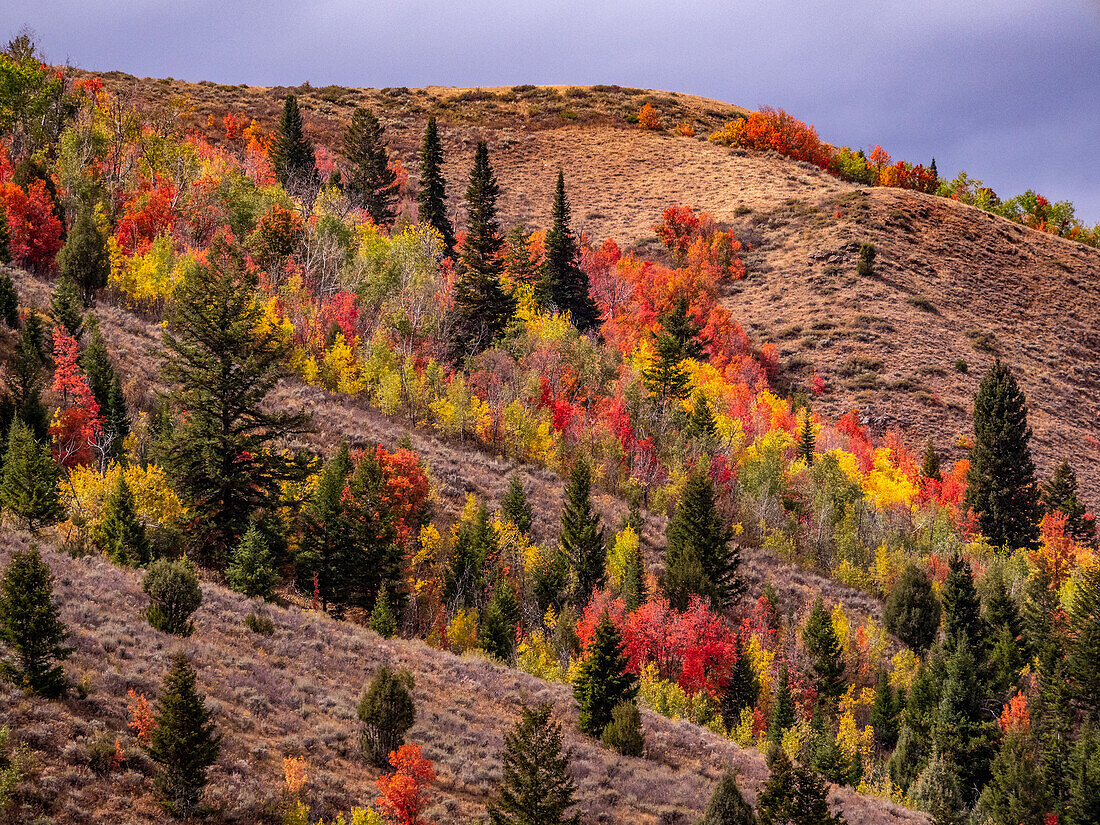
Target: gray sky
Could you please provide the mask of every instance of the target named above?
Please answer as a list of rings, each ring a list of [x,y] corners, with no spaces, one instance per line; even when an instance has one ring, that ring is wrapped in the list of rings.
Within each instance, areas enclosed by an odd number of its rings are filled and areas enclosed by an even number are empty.
[[[478,0],[213,0],[3,0],[0,33],[5,39],[26,24],[37,32],[48,59],[92,69],[116,69],[142,76],[270,85],[420,86],[424,85],[615,84],[699,94],[750,107],[776,105],[813,124],[827,142],[868,148],[880,142],[894,157],[927,164],[934,155],[942,175],[965,169],[1007,198],[1031,187],[1053,200],[1072,200],[1080,218],[1090,225],[1100,220],[1100,0],[927,0],[923,3],[803,0],[664,0],[657,2]]]

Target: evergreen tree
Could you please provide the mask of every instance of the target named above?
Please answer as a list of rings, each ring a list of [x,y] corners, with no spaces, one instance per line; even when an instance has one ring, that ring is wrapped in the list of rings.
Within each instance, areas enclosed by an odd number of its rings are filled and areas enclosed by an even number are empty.
[[[983,379],[974,400],[975,445],[970,454],[965,506],[975,511],[981,531],[996,546],[1032,549],[1037,546],[1039,531],[1039,507],[1038,490],[1029,445],[1032,432],[1028,423],[1025,399],[1011,371],[998,360]]]
[[[545,255],[543,269],[544,288],[552,304],[560,311],[569,313],[570,318],[579,331],[585,332],[596,328],[599,322],[599,311],[589,292],[589,277],[579,264],[579,248],[577,240],[570,227],[570,206],[565,193],[564,173],[559,170],[552,215],[552,225],[545,238]]]
[[[19,326],[18,295],[10,275],[5,272],[0,272],[0,317],[9,328],[15,329]],[[0,238],[0,263],[2,263],[3,246]]]
[[[514,590],[508,581],[502,579],[498,584],[486,609],[479,636],[479,646],[496,659],[509,664],[513,657],[517,629],[519,622],[519,606]]]
[[[940,459],[935,447],[933,439],[930,437],[927,442],[925,450],[922,457],[921,476],[923,478],[938,481],[942,480]]]
[[[259,597],[265,600],[271,599],[279,579],[275,566],[275,561],[267,542],[257,526],[253,521],[233,553],[227,572],[227,581],[232,589],[251,598]]]
[[[754,708],[759,697],[761,685],[749,658],[743,636],[738,633],[737,644],[737,656],[721,695],[720,711],[726,731],[733,731],[739,723],[741,711],[745,708]]]
[[[942,695],[933,720],[933,738],[938,751],[957,769],[964,801],[968,805],[972,805],[989,777],[989,766],[994,754],[998,733],[996,724],[988,720],[984,708],[988,695],[979,677],[978,666],[969,644],[963,635],[946,663],[946,679],[943,684]]]
[[[395,671],[383,665],[377,671],[360,699],[357,712],[361,724],[361,744],[368,759],[377,767],[388,767],[388,755],[403,745],[405,735],[415,722],[416,711],[411,692],[414,685],[412,676],[407,670]]]
[[[526,492],[518,474],[514,473],[511,477],[508,488],[501,500],[502,516],[504,520],[510,522],[524,535],[529,535],[533,520],[533,510],[527,498]]]
[[[0,484],[0,503],[7,512],[22,520],[33,535],[42,527],[55,524],[63,518],[64,512],[60,502],[58,487],[60,470],[47,447],[38,443],[31,432],[21,420],[17,419],[12,423],[3,464],[3,478]]]
[[[85,208],[80,211],[57,258],[58,269],[62,277],[70,279],[79,287],[85,304],[90,306],[94,303],[96,292],[107,285],[110,269],[110,263],[105,235],[100,229],[91,211]]]
[[[0,264],[10,264],[12,260],[11,250],[10,249],[11,239],[10,228],[8,222],[6,208],[0,211]]]
[[[380,589],[388,588],[395,603],[400,591],[395,587],[401,579],[403,554],[396,530],[393,513],[386,500],[388,494],[384,469],[375,449],[367,449],[360,456],[348,483],[345,498],[346,528],[352,549],[347,570],[349,588],[348,601],[364,608],[373,604]]]
[[[671,338],[677,346],[680,359],[708,360],[703,349],[707,341],[702,337],[703,327],[692,315],[687,295],[681,292],[669,309],[660,315],[658,319],[663,333]]]
[[[688,425],[688,431],[700,452],[708,454],[712,452],[718,443],[719,433],[713,409],[703,393],[699,391],[696,395]]]
[[[499,556],[499,545],[496,532],[491,523],[487,509],[482,505],[478,509],[472,520],[461,523],[457,534],[445,583],[445,594],[448,600],[453,600],[456,606],[468,607],[480,606],[480,599],[485,588],[485,572]]]
[[[678,609],[685,609],[693,593],[709,600],[718,609],[724,608],[741,591],[737,572],[740,562],[739,549],[730,545],[733,535],[717,505],[714,485],[704,469],[697,467],[690,473],[675,512],[666,529],[666,573],[665,590],[671,604]]]
[[[575,785],[569,773],[569,758],[562,748],[562,731],[560,725],[551,719],[552,705],[544,702],[534,708],[522,707],[520,719],[511,733],[506,735],[503,757],[503,782],[499,797],[489,803],[488,812],[491,825],[579,825],[579,814],[565,815],[566,810],[574,805]]]
[[[561,548],[569,563],[573,601],[579,608],[586,604],[594,589],[602,586],[606,579],[606,547],[599,514],[593,508],[590,494],[591,488],[591,478],[589,466],[584,460],[578,460],[573,467],[565,491],[565,502],[561,517]]]
[[[651,395],[663,406],[672,401],[685,399],[690,391],[690,378],[683,364],[682,350],[677,341],[667,333],[663,332],[656,335],[654,342],[655,351],[652,362],[642,369],[642,378]]]
[[[28,550],[15,550],[0,582],[0,638],[13,654],[12,660],[0,662],[0,672],[24,689],[43,696],[56,697],[64,691],[65,683],[61,662],[72,652],[64,644],[68,634],[52,596],[52,573],[35,545]]]
[[[816,437],[809,409],[807,408],[799,429],[798,446],[798,454],[804,461],[808,467],[812,467],[816,448]]]
[[[40,318],[35,312],[29,312],[21,329],[18,343],[5,380],[11,401],[12,413],[29,428],[34,438],[42,440],[47,439],[49,419],[41,397],[44,381],[44,368],[46,361],[43,351],[44,345],[44,333]]]
[[[466,194],[468,208],[467,233],[462,246],[458,278],[454,287],[454,321],[452,329],[452,354],[455,359],[476,354],[490,346],[503,331],[515,309],[514,299],[505,293],[501,281],[503,266],[501,251],[503,245],[496,207],[499,188],[489,160],[487,144],[483,141],[478,144]]]
[[[645,742],[641,724],[641,715],[634,701],[622,701],[613,708],[611,720],[604,729],[601,738],[601,743],[606,747],[617,751],[625,756],[640,757],[644,754]]]
[[[349,165],[341,179],[344,191],[355,206],[365,210],[375,224],[382,227],[390,227],[395,217],[394,205],[397,197],[395,172],[390,167],[388,154],[384,141],[384,128],[371,110],[357,106],[343,137],[343,154]]]
[[[1093,721],[1100,721],[1100,565],[1094,564],[1081,569],[1078,575],[1077,585],[1070,613],[1070,626],[1069,673],[1076,689],[1077,697]]]
[[[124,455],[126,440],[130,434],[131,422],[120,378],[117,374],[113,378],[108,393],[107,404],[101,408],[104,430],[111,438],[108,454],[115,459]]]
[[[985,606],[985,624],[991,631],[991,648],[988,665],[991,685],[996,693],[1004,695],[1016,681],[1017,676],[1024,663],[1023,644],[1023,627],[1015,603],[1009,593],[1000,568],[988,574],[990,581]]]
[[[887,768],[891,781],[903,792],[907,792],[910,788],[928,759],[928,750],[925,738],[906,723],[900,730],[896,746],[887,763]]]
[[[144,525],[138,518],[133,494],[125,478],[125,474],[120,471],[117,484],[107,500],[103,519],[96,532],[96,543],[102,551],[107,554],[113,563],[128,566],[143,566],[150,561],[150,545]]]
[[[770,775],[757,800],[757,814],[760,825],[844,825],[844,817],[831,815],[828,806],[828,791],[820,776],[807,767],[793,764],[782,750],[778,751],[769,762]]]
[[[875,739],[881,749],[890,750],[894,748],[898,740],[901,705],[900,697],[894,691],[887,672],[883,670],[880,674],[877,684],[874,703],[872,707],[869,721],[874,732]]]
[[[220,751],[221,736],[217,732],[210,712],[205,706],[205,697],[198,691],[196,672],[183,652],[174,655],[172,666],[165,679],[155,714],[155,724],[148,747],[148,754],[158,767],[155,784],[165,806],[174,814],[187,818],[196,811],[207,782],[207,770],[216,761]]]
[[[838,700],[845,688],[844,677],[845,667],[842,656],[843,652],[833,627],[830,615],[825,609],[822,597],[819,595],[815,600],[802,635],[803,643],[807,651],[813,658],[813,669],[819,694],[829,702],[834,703]]]
[[[267,409],[263,402],[277,382],[288,360],[288,342],[275,330],[262,326],[263,306],[258,297],[255,272],[246,266],[240,248],[220,235],[210,245],[206,261],[189,268],[174,293],[164,328],[165,363],[162,371],[175,406],[185,414],[183,422],[173,430],[166,461],[186,504],[205,534],[201,546],[203,562],[223,568],[229,548],[235,544],[254,515],[277,500],[282,482],[301,479],[305,468],[276,449],[276,441],[306,428],[306,416]]]
[[[84,304],[83,297],[77,284],[71,277],[62,276],[57,279],[51,294],[50,313],[56,324],[61,326],[75,339],[79,340],[83,331],[83,322]]]
[[[377,597],[371,614],[369,627],[384,638],[391,638],[397,633],[397,624],[390,601],[387,588],[382,588]]]
[[[540,265],[536,262],[531,246],[532,233],[522,224],[510,230],[507,237],[507,249],[504,259],[504,271],[514,286],[527,285],[534,287],[535,297],[540,305],[546,306],[550,298],[545,293],[545,283],[542,279]]]
[[[1039,695],[1033,705],[1031,715],[1031,725],[1038,747],[1038,768],[1043,786],[1048,789],[1055,812],[1064,812],[1069,794],[1068,784],[1071,778],[1069,767],[1071,759],[1074,709],[1071,705],[1072,688],[1066,676],[1067,669],[1064,662],[1059,661],[1050,665],[1047,672],[1041,676]]]
[[[864,243],[860,245],[859,258],[857,265],[857,274],[861,277],[873,277],[875,273],[874,268],[874,264],[876,256],[876,249],[873,243]]]
[[[177,560],[159,559],[150,563],[143,580],[143,590],[148,595],[150,602],[145,614],[151,626],[160,631],[188,637],[193,631],[192,615],[202,603],[202,594],[195,565],[184,557]]]
[[[94,312],[89,312],[83,322],[84,329],[87,334],[87,342],[79,358],[79,362],[87,377],[88,385],[100,408],[105,432],[111,439],[108,452],[111,458],[118,458],[123,454],[125,441],[130,433],[130,420],[120,378],[108,355],[105,340]]]
[[[292,94],[288,94],[284,103],[284,107],[270,152],[272,163],[277,181],[285,188],[294,194],[306,193],[310,199],[320,184],[320,177],[316,167],[315,153],[312,144],[305,134],[303,121],[296,97]]]
[[[579,706],[579,726],[582,732],[593,737],[599,737],[612,718],[612,711],[621,702],[634,700],[637,690],[637,679],[627,671],[628,661],[623,651],[622,637],[606,612],[597,624],[586,655],[579,668],[573,691]]]
[[[645,600],[645,580],[646,572],[640,542],[635,543],[627,558],[622,581],[621,596],[628,610],[632,612],[638,608]]]
[[[1066,808],[1065,825],[1094,825],[1100,821],[1100,737],[1090,725],[1086,725],[1074,747],[1069,766],[1069,799]]]
[[[432,226],[443,238],[443,256],[454,258],[455,232],[447,215],[445,184],[442,171],[443,154],[436,123],[435,116],[429,118],[420,154],[420,175],[418,196],[418,218],[420,223]]]
[[[346,440],[325,464],[311,497],[305,508],[301,544],[295,559],[296,573],[300,587],[312,590],[315,582],[322,609],[327,611],[330,603],[346,603],[350,589],[350,568],[353,551],[344,512],[343,494],[353,469]]]
[[[743,797],[737,783],[736,774],[727,770],[720,779],[705,808],[703,816],[697,825],[757,825],[757,818],[753,809]]]
[[[934,753],[928,764],[920,773],[910,787],[908,798],[917,808],[931,814],[934,825],[964,825],[966,804],[955,765],[939,753]]]
[[[944,638],[949,650],[964,641],[978,657],[983,655],[986,643],[986,627],[981,612],[981,605],[969,563],[962,555],[957,554],[949,561],[949,569],[943,586],[942,595],[944,622]]]
[[[769,742],[780,745],[784,731],[793,726],[795,721],[795,711],[789,683],[789,671],[785,659],[780,665],[778,672],[767,734]]]
[[[1050,802],[1046,788],[1042,784],[1032,746],[1027,736],[1019,731],[1008,731],[999,752],[992,764],[990,781],[985,786],[979,799],[979,809],[993,825],[1044,825]]]
[[[926,574],[918,565],[912,564],[904,570],[886,600],[884,622],[886,629],[919,654],[930,647],[938,632],[941,615],[941,605]]]
[[[1076,474],[1068,462],[1063,460],[1056,468],[1049,479],[1041,485],[1041,500],[1043,511],[1049,513],[1057,511],[1066,515],[1066,533],[1079,542],[1086,544],[1096,544],[1096,521],[1088,514],[1078,498],[1078,484]]]

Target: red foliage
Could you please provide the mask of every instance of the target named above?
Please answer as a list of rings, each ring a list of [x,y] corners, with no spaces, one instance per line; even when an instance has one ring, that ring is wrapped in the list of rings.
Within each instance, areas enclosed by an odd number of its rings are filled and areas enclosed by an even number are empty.
[[[10,181],[0,184],[0,206],[5,208],[10,235],[9,250],[14,261],[17,265],[37,273],[49,271],[54,267],[56,256],[62,246],[62,225],[53,211],[54,207],[44,182],[36,179],[26,191]]]
[[[827,145],[821,142],[814,127],[798,120],[783,110],[764,107],[758,111],[751,113],[743,126],[741,142],[747,148],[764,151],[773,150],[787,157],[812,163],[822,168],[829,168],[831,161],[831,151]]]
[[[394,825],[427,825],[427,821],[420,815],[426,804],[424,786],[437,779],[432,763],[421,755],[421,748],[413,744],[405,744],[388,756],[394,772],[383,775],[376,780],[380,795],[375,803],[386,820]]]
[[[414,537],[427,511],[430,486],[428,478],[416,452],[400,447],[394,452],[389,452],[379,444],[376,448],[376,455],[382,467],[385,484],[382,497],[383,503],[394,517],[399,539],[404,542]]]
[[[699,230],[700,219],[690,207],[677,204],[667,207],[662,214],[662,222],[653,227],[658,237],[673,256],[674,260],[681,261],[686,257],[687,250]]]
[[[91,448],[102,433],[102,424],[99,407],[78,364],[80,350],[76,341],[59,326],[53,330],[55,370],[51,389],[59,395],[61,408],[50,430],[54,445],[54,456],[65,468],[87,463],[91,460]]]
[[[148,743],[156,726],[155,718],[150,704],[143,694],[138,694],[132,688],[127,693],[128,699],[126,708],[131,720],[128,725],[134,732],[135,736],[140,744]]]
[[[346,342],[351,343],[359,336],[359,312],[355,296],[348,292],[342,290],[323,303],[321,316],[324,327],[328,330],[334,323],[343,335]]]
[[[154,186],[138,193],[124,204],[115,235],[121,249],[127,254],[141,253],[147,250],[158,236],[172,231],[176,221],[175,206],[177,190],[173,183],[158,178]]]

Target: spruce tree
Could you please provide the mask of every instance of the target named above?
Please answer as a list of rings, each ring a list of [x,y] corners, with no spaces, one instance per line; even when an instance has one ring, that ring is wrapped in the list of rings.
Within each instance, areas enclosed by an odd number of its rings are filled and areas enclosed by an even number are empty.
[[[0,669],[6,677],[24,689],[43,696],[56,697],[64,691],[65,683],[61,662],[72,652],[64,644],[68,633],[60,618],[52,593],[53,580],[50,568],[42,558],[37,547],[33,545],[29,550],[15,550],[0,582],[0,638],[13,654],[11,659],[0,663]]]
[[[357,106],[343,137],[343,154],[349,166],[341,179],[344,191],[355,206],[365,210],[376,225],[389,228],[395,217],[394,205],[397,197],[395,172],[390,168],[389,157],[384,141],[384,128],[371,110]]]
[[[271,409],[263,403],[281,376],[289,356],[287,340],[276,331],[261,324],[263,313],[254,270],[246,266],[240,247],[219,234],[210,244],[206,261],[189,268],[174,293],[163,334],[165,357],[162,372],[172,402],[184,419],[172,432],[166,460],[186,504],[202,532],[201,561],[216,568],[224,568],[228,551],[240,538],[252,517],[278,500],[283,482],[299,480],[305,469],[278,449],[278,440],[306,429],[307,417]]]
[[[977,656],[983,656],[986,644],[986,626],[981,613],[981,605],[969,563],[961,554],[957,554],[949,561],[949,567],[942,591],[944,622],[944,639],[949,650],[964,641]]]
[[[227,573],[227,581],[233,590],[251,598],[259,598],[270,600],[279,581],[279,576],[275,568],[275,560],[266,540],[257,525],[253,521],[232,554]]]
[[[114,458],[121,458],[125,453],[126,439],[130,436],[131,422],[126,401],[123,391],[120,377],[116,373],[111,382],[107,397],[107,404],[101,408],[104,429],[111,439],[108,454]]]
[[[216,731],[211,712],[205,707],[205,697],[198,691],[196,672],[183,652],[174,655],[171,668],[164,681],[155,712],[155,724],[148,747],[149,756],[158,766],[155,785],[163,803],[170,812],[182,817],[188,817],[197,811],[207,780],[207,772],[219,756],[221,735]]]
[[[739,723],[741,713],[744,708],[753,708],[759,697],[761,686],[748,655],[743,635],[738,634],[737,643],[737,657],[722,692],[719,708],[726,731],[733,731]]]
[[[514,473],[510,479],[509,486],[501,501],[502,516],[504,520],[510,522],[524,535],[529,535],[533,520],[533,510],[528,500],[524,486],[518,474]]]
[[[583,460],[578,460],[573,466],[565,491],[565,501],[561,516],[561,548],[569,563],[573,603],[580,609],[586,604],[595,589],[602,586],[606,579],[606,546],[600,516],[593,508],[591,498],[591,477],[589,465]]]
[[[110,263],[105,235],[100,229],[91,211],[85,208],[80,210],[63,246],[57,257],[58,269],[62,277],[71,279],[80,289],[85,305],[90,306],[94,303],[96,292],[107,285],[110,269]]]
[[[645,583],[646,571],[641,546],[639,540],[631,549],[627,558],[622,581],[621,596],[628,610],[632,612],[638,608],[646,600]]]
[[[1072,753],[1069,764],[1069,790],[1065,816],[1065,825],[1094,825],[1100,821],[1100,737],[1091,725],[1086,725],[1083,729]]]
[[[710,454],[718,444],[719,432],[713,409],[704,394],[700,390],[696,395],[688,425],[688,432],[694,441],[697,449],[704,454]]]
[[[71,277],[61,276],[56,281],[51,294],[50,313],[56,324],[61,326],[75,339],[79,340],[83,331],[83,324],[84,304],[83,297],[76,283]]]
[[[1040,692],[1031,709],[1031,726],[1037,743],[1038,753],[1038,768],[1043,786],[1048,789],[1052,802],[1052,809],[1059,812],[1065,810],[1071,776],[1069,768],[1073,743],[1073,732],[1075,711],[1071,702],[1073,690],[1068,678],[1065,662],[1059,661],[1050,665],[1047,672],[1040,676]]]
[[[131,422],[119,375],[110,359],[98,320],[93,312],[89,312],[83,322],[87,340],[79,362],[87,378],[88,385],[100,408],[105,432],[110,438],[109,455],[113,458],[120,458],[124,451],[124,443],[130,432]]]
[[[353,469],[347,444],[343,441],[336,453],[325,463],[311,498],[304,508],[302,539],[295,561],[296,573],[299,587],[312,590],[315,582],[322,609],[327,611],[330,604],[347,602],[350,589],[350,567],[354,549],[351,544],[344,509],[343,494]]]
[[[844,825],[844,817],[831,815],[828,806],[828,790],[820,776],[807,767],[793,764],[783,751],[779,750],[769,761],[770,774],[757,800],[757,814],[760,825]]]
[[[1070,628],[1069,673],[1076,689],[1077,697],[1091,719],[1095,722],[1100,722],[1100,565],[1094,564],[1080,569],[1070,614]]]
[[[1086,544],[1094,544],[1096,540],[1096,521],[1088,515],[1084,506],[1080,503],[1078,495],[1078,482],[1075,472],[1067,461],[1063,460],[1055,469],[1050,478],[1041,485],[1041,500],[1044,513],[1060,512],[1066,515],[1066,533],[1079,542]]]
[[[1050,809],[1049,790],[1042,785],[1032,745],[1028,736],[1017,730],[1012,730],[1007,733],[999,751],[991,766],[991,777],[981,793],[978,808],[993,825],[1044,825],[1045,815]]]
[[[471,607],[480,606],[480,599],[485,588],[485,576],[487,568],[491,567],[499,555],[499,544],[486,507],[481,504],[471,520],[462,522],[459,527],[445,580],[445,597],[459,607]]]
[[[43,352],[44,345],[41,318],[35,312],[29,312],[21,329],[19,339],[5,379],[14,415],[28,427],[35,438],[43,440],[48,436],[49,416],[43,404],[41,395],[44,383],[44,370],[46,358]]]
[[[818,595],[814,602],[802,635],[803,643],[807,651],[813,658],[813,670],[819,695],[834,704],[845,690],[844,676],[845,668],[842,656],[843,652],[832,623],[830,615],[825,609],[822,597]]]
[[[388,767],[388,755],[403,745],[405,735],[415,722],[416,710],[411,691],[414,687],[413,676],[406,670],[395,671],[387,666],[381,666],[363,692],[356,712],[361,723],[361,744],[367,758],[378,767]]]
[[[63,518],[64,512],[60,502],[58,486],[61,475],[60,470],[46,446],[38,443],[29,428],[17,418],[12,424],[3,463],[3,478],[0,484],[0,503],[5,511],[23,521],[29,531],[35,535],[40,528],[55,524]]]
[[[767,734],[769,742],[779,745],[782,741],[783,732],[795,724],[795,713],[793,701],[790,690],[788,665],[784,659],[780,665],[778,672]]]
[[[514,311],[514,299],[504,291],[501,281],[503,266],[501,251],[503,244],[496,209],[499,188],[489,160],[487,144],[483,141],[478,144],[466,194],[468,208],[467,233],[463,243],[458,270],[459,274],[454,287],[454,315],[451,346],[452,355],[456,360],[476,354],[489,347],[503,331]]]
[[[938,481],[942,481],[941,470],[941,463],[932,438],[930,437],[927,442],[925,450],[922,457],[921,474],[922,478]]]
[[[533,708],[521,707],[521,718],[505,739],[505,750],[502,756],[503,768],[503,783],[498,797],[488,804],[488,814],[491,825],[579,825],[579,814],[566,815],[566,811],[574,805],[575,785],[569,773],[569,756],[563,752],[561,726],[551,719],[552,704],[544,703]]]
[[[377,597],[371,614],[369,627],[384,638],[391,638],[397,633],[397,625],[387,588],[382,588]]]
[[[367,448],[360,456],[349,480],[345,497],[346,527],[352,548],[348,577],[350,602],[364,608],[373,604],[380,589],[388,588],[397,608],[396,602],[400,592],[396,585],[401,579],[403,551],[397,535],[393,513],[386,500],[388,493],[385,472],[376,450]]]
[[[542,279],[540,265],[535,261],[531,247],[532,233],[522,224],[511,229],[507,236],[507,249],[504,259],[504,271],[513,286],[530,285],[534,288],[534,296],[540,305],[545,306],[549,301],[549,297],[545,293],[545,283]]]
[[[704,469],[697,467],[689,475],[674,514],[666,529],[666,569],[665,590],[671,604],[678,609],[685,610],[692,594],[707,599],[718,609],[726,607],[741,588],[737,573],[740,562],[739,549],[730,545],[733,535],[717,505],[714,485]]]
[[[676,340],[668,333],[660,332],[654,339],[655,351],[651,363],[642,369],[642,377],[647,389],[662,407],[674,401],[685,399],[690,391],[690,378],[686,369],[683,365],[682,349]]]
[[[418,196],[418,218],[421,224],[431,225],[443,239],[443,256],[454,258],[455,237],[453,227],[447,216],[445,184],[442,171],[443,155],[442,148],[437,129],[435,116],[429,118],[420,153],[420,175]]]
[[[706,806],[703,816],[697,825],[756,825],[757,818],[753,809],[744,798],[737,784],[736,773],[727,770],[720,779]]]
[[[571,320],[578,329],[583,332],[596,328],[599,321],[599,311],[589,292],[589,277],[579,264],[579,246],[570,226],[571,209],[565,193],[564,173],[559,170],[552,214],[552,225],[546,234],[543,276],[546,285],[545,290],[554,306],[560,311],[569,313]]]
[[[965,506],[974,509],[981,532],[996,546],[1031,549],[1037,546],[1039,531],[1039,499],[1034,467],[1029,447],[1032,432],[1028,424],[1025,398],[1009,368],[997,360],[983,379],[974,399],[975,444],[970,454]]]
[[[943,685],[941,698],[933,716],[933,740],[939,752],[957,768],[964,800],[968,806],[976,801],[977,794],[988,780],[990,763],[994,755],[998,732],[996,724],[991,721],[983,708],[989,697],[978,673],[978,664],[964,635],[946,662],[946,678]]]
[[[956,767],[951,761],[938,752],[934,752],[931,759],[910,786],[908,800],[917,808],[931,814],[934,825],[963,825],[965,818],[966,803]]]
[[[621,701],[634,701],[637,691],[637,680],[627,669],[628,660],[624,653],[621,634],[605,612],[597,624],[587,654],[581,663],[573,689],[579,708],[579,728],[587,735],[598,738],[611,720],[613,710]]]
[[[938,632],[941,615],[941,605],[924,570],[916,564],[910,564],[902,573],[886,599],[884,622],[886,629],[915,651],[921,653],[930,647]]]
[[[103,520],[96,531],[95,540],[100,549],[107,554],[113,563],[126,566],[143,566],[149,562],[150,554],[150,544],[146,534],[145,525],[138,519],[134,497],[123,472],[119,470],[117,484],[107,500]]]
[[[320,185],[320,177],[316,167],[315,153],[312,144],[305,134],[303,122],[295,94],[288,94],[284,102],[284,106],[270,154],[276,178],[281,185],[293,194],[304,193],[311,199],[313,194]]]
[[[18,295],[9,273],[0,272],[0,318],[10,329],[15,329],[19,326]],[[0,246],[0,254],[4,248]]]
[[[898,740],[901,705],[900,697],[895,693],[886,670],[882,670],[879,677],[869,720],[877,743],[884,751],[893,749]]]
[[[506,664],[512,661],[520,615],[519,604],[511,584],[503,578],[498,584],[490,601],[486,608],[479,636],[479,646],[493,657]]]
[[[663,333],[676,343],[681,361],[688,358],[701,361],[707,360],[704,350],[706,342],[702,336],[703,326],[693,316],[690,311],[690,305],[687,295],[681,292],[668,310],[660,315],[658,319]]]
[[[12,260],[10,245],[11,245],[11,235],[7,217],[7,213],[6,209],[0,209],[0,264],[10,264]]]
[[[812,421],[810,415],[809,409],[806,409],[802,424],[800,426],[798,440],[798,454],[804,461],[808,467],[812,466],[814,458],[816,446],[816,438]]]

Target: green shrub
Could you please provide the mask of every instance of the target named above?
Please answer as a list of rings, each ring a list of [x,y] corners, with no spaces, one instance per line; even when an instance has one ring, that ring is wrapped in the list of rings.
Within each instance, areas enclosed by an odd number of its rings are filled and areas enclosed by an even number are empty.
[[[612,719],[605,728],[601,737],[601,741],[604,746],[618,751],[624,755],[638,757],[643,755],[645,742],[642,730],[640,713],[635,703],[631,701],[620,702],[612,711]]]
[[[388,754],[403,744],[405,734],[415,721],[416,711],[411,692],[413,685],[413,676],[407,670],[395,671],[383,665],[377,672],[363,694],[358,706],[358,716],[362,724],[361,735],[361,744],[367,758],[379,767],[388,767]]]
[[[274,623],[271,618],[252,611],[244,618],[244,626],[250,631],[262,635],[269,636],[273,635],[275,628]]]
[[[174,561],[159,559],[150,565],[144,578],[143,589],[151,600],[145,615],[151,625],[158,630],[182,636],[189,636],[193,631],[193,622],[189,619],[201,604],[202,596],[195,565],[185,557]]]
[[[876,254],[875,244],[865,243],[860,246],[859,257],[859,261],[857,267],[857,274],[862,277],[874,277],[874,265]]]
[[[968,365],[966,361],[962,359],[958,359],[954,365],[956,372],[964,374],[968,373]]]

